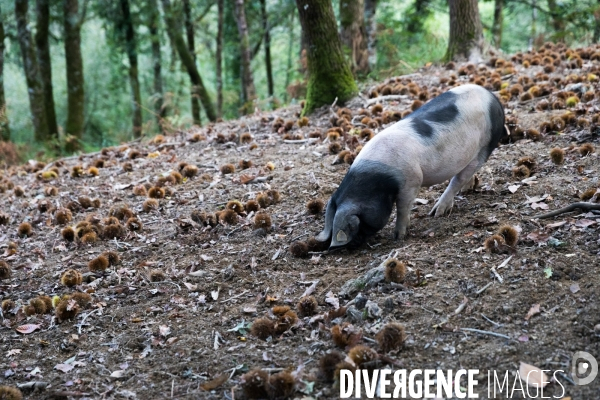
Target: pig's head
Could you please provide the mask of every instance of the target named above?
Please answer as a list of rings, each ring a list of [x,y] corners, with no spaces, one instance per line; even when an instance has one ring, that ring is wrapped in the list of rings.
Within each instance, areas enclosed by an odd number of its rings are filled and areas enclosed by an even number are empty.
[[[343,206],[339,208],[335,208],[334,204],[330,201],[327,208],[326,215],[326,224],[324,230],[315,238],[319,241],[324,242],[331,240],[330,244],[330,248],[341,247],[359,241],[360,219],[358,215],[359,208],[351,206]]]

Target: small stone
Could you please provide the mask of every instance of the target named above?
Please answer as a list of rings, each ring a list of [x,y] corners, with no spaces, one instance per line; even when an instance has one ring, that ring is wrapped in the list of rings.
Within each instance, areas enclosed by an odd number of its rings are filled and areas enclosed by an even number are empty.
[[[360,310],[364,309],[366,304],[368,300],[362,293],[360,293],[355,297],[354,302],[355,307]]]

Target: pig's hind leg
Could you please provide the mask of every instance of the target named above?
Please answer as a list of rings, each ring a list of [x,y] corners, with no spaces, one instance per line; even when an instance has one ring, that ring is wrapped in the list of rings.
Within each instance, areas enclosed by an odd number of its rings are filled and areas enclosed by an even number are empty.
[[[467,186],[473,179],[474,174],[476,173],[486,160],[481,161],[482,157],[478,157],[473,160],[462,170],[452,178],[448,186],[442,195],[438,200],[428,215],[435,215],[435,217],[440,217],[451,211],[454,203],[454,198],[463,187]]]

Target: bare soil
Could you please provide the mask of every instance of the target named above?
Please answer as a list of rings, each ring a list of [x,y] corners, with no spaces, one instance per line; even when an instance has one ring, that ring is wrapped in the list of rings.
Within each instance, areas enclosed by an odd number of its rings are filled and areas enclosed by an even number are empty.
[[[0,256],[12,267],[12,278],[0,281],[0,298],[16,302],[0,326],[0,386],[44,381],[36,391],[23,390],[31,398],[243,398],[240,380],[243,373],[255,367],[293,371],[297,382],[296,398],[338,398],[337,388],[319,378],[318,359],[334,347],[329,328],[346,320],[363,331],[363,343],[379,350],[372,339],[387,321],[404,324],[408,336],[402,349],[386,355],[407,369],[480,369],[480,398],[486,398],[487,370],[517,371],[521,361],[548,370],[565,370],[559,377],[571,399],[600,399],[600,378],[588,386],[576,386],[569,382],[571,358],[576,351],[586,351],[600,359],[600,235],[598,213],[573,212],[546,220],[531,220],[531,216],[579,201],[579,193],[600,186],[598,152],[582,157],[573,145],[591,128],[571,126],[558,134],[544,134],[542,141],[522,140],[500,146],[479,173],[479,188],[458,196],[451,216],[436,219],[426,215],[446,185],[423,188],[413,213],[408,237],[399,243],[392,239],[393,217],[387,227],[359,248],[294,258],[288,251],[291,242],[315,236],[323,227],[323,215],[311,216],[305,204],[316,197],[327,201],[347,171],[348,164],[331,165],[336,156],[329,154],[327,141],[287,143],[271,128],[275,118],[296,121],[300,107],[289,107],[166,137],[163,143],[134,143],[105,152],[62,160],[59,177],[45,183],[23,167],[7,169],[3,177],[24,189],[24,197],[16,197],[12,189],[0,194],[0,211],[9,216],[8,224],[0,227],[0,249],[3,253],[10,241],[18,244],[17,254]],[[341,287],[394,255],[408,264],[409,271],[405,285],[380,284],[358,288],[351,296],[338,298],[342,307],[360,293],[379,307],[380,315],[345,316],[335,319],[304,317],[287,332],[264,341],[238,327],[268,314],[274,305],[294,306],[311,283],[318,281],[314,293],[322,316],[335,309],[325,298],[338,295]],[[101,199],[102,206],[73,213],[73,225],[94,213],[104,219],[113,205],[128,205],[143,223],[143,229],[116,240],[100,240],[93,244],[65,242],[51,212],[39,212],[38,203],[48,199],[53,207],[63,206],[83,195]],[[265,209],[273,220],[270,231],[254,230],[253,215],[241,216],[236,225],[204,226],[191,220],[192,210],[215,212],[232,199],[244,202],[269,189],[280,191],[281,201]],[[54,314],[26,316],[21,307],[38,294],[63,295],[78,291],[92,292],[92,304],[80,310],[75,319],[58,322]],[[134,196],[132,188],[175,170],[181,161],[200,167],[198,175],[172,187],[172,195],[159,201],[159,210],[143,212],[144,196]],[[536,100],[523,104],[514,97],[505,107],[526,130],[565,111],[535,111]],[[483,241],[505,223],[521,230],[516,248],[499,255],[483,250]],[[86,263],[106,250],[118,250],[122,262],[102,273],[89,273]],[[409,77],[420,86],[447,88],[438,79],[456,72],[433,67]],[[309,118],[309,127],[294,126],[291,133],[307,135],[314,130],[328,131],[332,111],[327,107]],[[536,159],[535,178],[523,181],[512,176],[512,167],[525,155]],[[97,177],[70,177],[74,165],[88,166],[101,157],[106,160]],[[60,284],[61,274],[70,267],[84,273],[84,282],[73,289]],[[400,100],[382,102],[385,110],[403,111],[411,106],[412,95]],[[513,85],[522,74],[533,76],[543,68],[517,66],[517,74],[503,78]],[[552,147],[567,148],[564,165],[554,165],[548,155]],[[208,392],[199,386],[225,373],[230,379]],[[17,237],[17,226],[25,220],[33,225],[32,237]],[[586,74],[593,62],[580,69],[559,68],[551,75]],[[222,175],[218,168],[227,162],[236,165],[235,174]],[[15,328],[27,324],[40,325],[33,333],[21,334]],[[249,131],[257,148],[239,142],[240,135]],[[264,181],[242,184],[243,175],[269,177]],[[552,382],[544,395],[561,396],[560,386]],[[597,99],[585,105],[589,119],[597,112]],[[241,159],[251,160],[254,166],[243,171],[236,168]],[[44,188],[51,185],[59,188],[58,196],[44,196]],[[165,280],[151,282],[151,270],[163,271]],[[366,100],[358,98],[348,106],[355,114]],[[218,143],[216,134],[235,135],[231,142]],[[121,165],[131,161],[134,171],[125,173]],[[138,150],[142,156],[129,161],[129,152]],[[534,305],[539,305],[539,313],[526,317]],[[189,141],[197,133],[206,138],[197,142]],[[460,76],[458,82],[467,82],[470,76]],[[510,256],[507,266],[495,270]],[[486,331],[480,334],[463,328]]]

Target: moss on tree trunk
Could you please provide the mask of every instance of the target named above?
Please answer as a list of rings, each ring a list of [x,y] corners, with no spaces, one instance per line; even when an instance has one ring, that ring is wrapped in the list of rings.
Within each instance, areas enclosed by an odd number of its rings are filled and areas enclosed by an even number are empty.
[[[307,58],[309,74],[306,103],[303,111],[303,115],[310,113],[317,108],[326,104],[332,104],[337,97],[339,105],[353,97],[357,92],[357,87],[349,66],[344,58],[341,47],[341,42],[336,28],[337,26],[331,2],[330,0],[296,0],[296,2],[303,31],[307,44]]]

